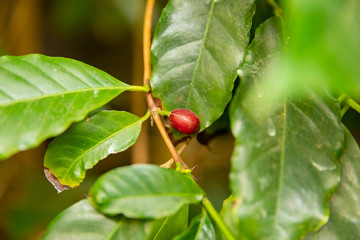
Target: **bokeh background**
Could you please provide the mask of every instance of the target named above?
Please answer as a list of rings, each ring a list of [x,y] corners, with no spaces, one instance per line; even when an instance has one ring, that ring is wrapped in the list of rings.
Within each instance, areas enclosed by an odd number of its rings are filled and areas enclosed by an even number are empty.
[[[62,56],[79,60],[103,70],[124,82],[136,85],[142,85],[143,64],[142,59],[142,31],[145,0],[0,0],[0,55],[22,55],[32,53],[40,53],[52,56]],[[149,122],[145,122],[139,141],[123,153],[109,156],[87,172],[86,180],[77,188],[59,194],[45,178],[43,171],[43,159],[49,139],[37,148],[18,153],[7,160],[0,162],[0,240],[39,239],[51,219],[67,207],[86,196],[95,179],[103,173],[113,168],[134,163],[148,163],[161,164],[170,159],[170,154],[156,129],[151,127]],[[222,201],[229,195],[228,178],[231,154],[233,146],[233,138],[226,128],[221,127],[221,133],[212,138],[207,135],[202,135],[202,144],[196,139],[192,140],[182,154],[183,159],[191,166],[197,166],[194,175],[199,179],[199,183],[207,193],[217,209],[221,208]],[[147,111],[144,93],[124,93],[104,107],[110,109],[126,110],[141,117]],[[360,115],[350,109],[343,119],[355,137],[359,140],[360,126]],[[258,9],[254,22],[254,28],[271,14],[271,8],[263,1],[259,1]],[[162,9],[168,1],[158,0],[155,7],[153,27],[155,26]]]

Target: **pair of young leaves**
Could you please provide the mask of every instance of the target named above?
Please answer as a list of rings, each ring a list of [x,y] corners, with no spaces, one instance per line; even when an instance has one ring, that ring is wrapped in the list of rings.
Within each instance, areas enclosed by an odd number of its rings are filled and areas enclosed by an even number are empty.
[[[202,200],[204,193],[191,177],[170,169],[164,169],[157,166],[149,165],[135,165],[116,169],[110,171],[99,178],[89,192],[89,200],[83,200],[75,204],[55,218],[42,239],[119,239],[120,236],[135,239],[169,239],[183,232],[186,228],[188,220],[188,205],[192,203],[198,203]],[[205,212],[203,212],[201,219],[206,219],[208,225],[212,230],[209,234],[214,234],[212,226]],[[94,206],[101,212],[95,211]],[[94,228],[90,226],[98,226]]]

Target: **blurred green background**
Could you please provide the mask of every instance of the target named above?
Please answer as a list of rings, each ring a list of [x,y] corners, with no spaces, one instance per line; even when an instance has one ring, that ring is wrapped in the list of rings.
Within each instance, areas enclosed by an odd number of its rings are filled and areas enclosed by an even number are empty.
[[[61,56],[76,59],[106,71],[123,82],[136,85],[142,85],[143,64],[142,59],[142,29],[145,0],[0,0],[0,54],[21,55],[32,53],[40,53],[52,56]],[[135,145],[123,153],[112,155],[102,161],[89,171],[85,180],[78,188],[69,190],[59,194],[45,178],[42,165],[45,151],[50,139],[37,148],[19,153],[7,160],[0,162],[0,240],[39,239],[50,220],[65,208],[85,197],[89,188],[97,177],[111,168],[130,164],[147,162],[161,164],[170,159],[170,155],[156,128],[152,128],[147,121],[143,126],[142,134]],[[182,154],[184,160],[191,166],[197,166],[194,175],[199,179],[199,183],[207,193],[217,209],[221,208],[222,201],[229,195],[228,176],[230,165],[230,158],[233,146],[233,136],[225,129],[222,134],[208,141],[207,136],[202,135],[202,139],[208,145],[202,145],[194,138]],[[125,93],[109,103],[105,108],[126,110],[140,116],[146,113],[146,103],[143,93]],[[350,109],[343,119],[359,142],[360,133],[360,115]],[[256,15],[253,21],[252,36],[255,28],[273,12],[265,0],[259,0]],[[167,0],[158,0],[155,7],[154,18],[154,26]]]

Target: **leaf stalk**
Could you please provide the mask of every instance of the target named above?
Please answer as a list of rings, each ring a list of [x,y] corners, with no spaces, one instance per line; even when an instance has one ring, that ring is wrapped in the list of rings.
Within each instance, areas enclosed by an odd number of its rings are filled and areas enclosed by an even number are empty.
[[[133,91],[144,92],[148,93],[150,90],[150,86],[148,85],[140,86],[133,85],[129,86],[129,87],[128,91]]]
[[[162,110],[159,109],[158,112],[159,115],[164,116],[169,116],[170,115],[170,111]]]
[[[359,113],[360,113],[360,105],[352,99],[350,98],[348,98],[345,100],[348,105]]]
[[[204,197],[202,201],[202,204],[210,216],[217,225],[221,231],[226,237],[229,240],[236,240],[235,236],[233,234],[223,220],[215,209],[212,204],[207,197]]]

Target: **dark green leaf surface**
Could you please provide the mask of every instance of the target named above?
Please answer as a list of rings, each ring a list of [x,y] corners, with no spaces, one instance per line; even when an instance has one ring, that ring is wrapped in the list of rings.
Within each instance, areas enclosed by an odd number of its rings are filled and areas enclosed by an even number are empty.
[[[236,75],[236,70],[239,66],[245,49],[248,43],[252,17],[255,9],[254,0],[228,0],[224,1],[210,0],[171,0],[163,11],[155,32],[152,48],[152,55],[153,73],[151,81],[154,96],[162,99],[163,108],[170,111],[176,108],[183,108],[190,109],[198,115],[201,121],[201,130],[207,127],[221,115],[231,98],[233,85]]]
[[[327,240],[354,240],[359,239],[360,233],[360,203],[359,199],[360,193],[360,150],[357,143],[349,131],[346,129],[345,147],[340,160],[342,167],[342,176],[339,187],[330,202],[330,217],[328,223],[316,233],[308,236],[306,239]]]
[[[185,207],[175,214],[171,216],[157,220],[144,220],[130,219],[123,217],[110,218],[96,211],[91,205],[89,201],[84,199],[70,207],[57,216],[51,223],[42,238],[42,240],[95,240],[106,240],[129,239],[135,240],[156,239],[169,239],[185,229],[187,222],[187,216],[188,206]],[[168,234],[162,235],[165,231]],[[159,238],[158,236],[164,236]]]
[[[179,236],[173,239],[176,240],[190,240],[188,239],[195,240],[205,240],[216,239],[215,231],[211,221],[204,208],[202,214],[195,217],[194,217],[188,230]]]
[[[329,198],[334,192],[340,180],[340,171],[338,159],[338,154],[342,150],[344,134],[338,118],[340,111],[338,102],[326,94],[319,96],[310,91],[296,92],[285,91],[276,101],[270,102],[271,111],[265,111],[260,106],[252,104],[267,94],[262,84],[272,75],[267,75],[270,61],[278,56],[278,51],[281,44],[281,26],[277,19],[270,19],[260,26],[253,42],[247,52],[250,56],[245,55],[245,62],[242,68],[242,82],[233,100],[230,108],[231,126],[236,142],[232,158],[231,183],[231,188],[236,198],[234,212],[239,219],[238,224],[238,230],[245,239],[298,239],[310,231],[316,229],[325,224],[328,218],[328,204]]]
[[[72,187],[76,187],[82,182],[85,177],[86,170],[90,169],[100,160],[111,154],[123,151],[135,143],[141,131],[141,124],[147,118],[140,118],[130,113],[117,111],[99,111],[89,118],[81,122],[76,124],[68,131],[57,137],[51,142],[45,155],[44,165],[57,179],[62,185],[66,185]]]
[[[49,57],[35,54],[17,57],[6,56],[0,57],[0,159],[4,159],[19,151],[34,147],[47,138],[57,135],[67,129],[72,122],[81,120],[91,111],[103,105],[125,90],[132,88],[107,74],[95,68],[75,60],[57,57]]]
[[[172,214],[184,205],[192,203],[197,203],[203,199],[203,192],[191,177],[180,173],[170,169],[164,169],[154,165],[141,165],[139,164],[120,168],[112,170],[98,179],[90,191],[91,200],[98,210],[106,214],[114,215],[121,214],[131,218],[160,218]]]

